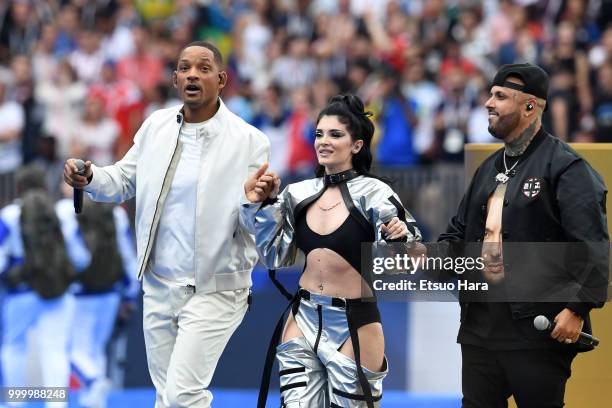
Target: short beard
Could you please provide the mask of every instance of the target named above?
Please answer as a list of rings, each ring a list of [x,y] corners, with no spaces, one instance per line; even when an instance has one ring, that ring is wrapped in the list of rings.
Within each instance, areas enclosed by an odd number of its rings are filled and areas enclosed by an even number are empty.
[[[518,127],[520,120],[520,112],[516,110],[516,112],[502,116],[498,116],[498,121],[495,126],[489,125],[488,128],[489,133],[498,139],[504,140],[512,131]]]

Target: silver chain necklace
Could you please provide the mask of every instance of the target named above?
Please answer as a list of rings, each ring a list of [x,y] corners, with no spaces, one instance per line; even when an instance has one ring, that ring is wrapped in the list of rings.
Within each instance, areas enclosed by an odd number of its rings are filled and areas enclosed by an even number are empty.
[[[517,165],[520,160],[520,158],[509,168],[507,167],[506,160],[506,155],[504,151],[503,156],[503,163],[505,171],[506,172],[502,173],[501,172],[496,175],[495,180],[499,183],[505,184],[509,179],[510,178],[508,175]]]
[[[335,208],[339,205],[340,205],[342,201],[339,201],[330,207],[326,208],[325,208],[320,205],[317,206],[323,211],[329,211]]]

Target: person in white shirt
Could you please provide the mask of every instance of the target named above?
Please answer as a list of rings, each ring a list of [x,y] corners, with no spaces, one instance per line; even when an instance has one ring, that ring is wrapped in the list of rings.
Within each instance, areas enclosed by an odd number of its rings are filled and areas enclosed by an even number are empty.
[[[258,259],[253,238],[238,215],[244,180],[252,173],[263,175],[267,167],[270,145],[265,135],[228,110],[218,95],[228,82],[220,52],[212,43],[196,42],[188,45],[181,52],[172,80],[184,105],[156,111],[146,119],[134,138],[134,144],[120,161],[110,166],[98,167],[86,161],[84,176],[79,175],[74,159],[66,160],[64,180],[75,188],[84,188],[95,201],[121,202],[136,196],[136,224],[138,275],[144,281],[143,322],[149,370],[157,392],[155,407],[209,407],[213,396],[208,389],[215,367],[226,344],[246,313],[251,283],[251,271]]]
[[[0,122],[2,125],[0,131],[0,174],[3,174],[15,172],[21,163],[22,159],[21,154],[21,134],[24,126],[25,118],[25,114],[23,108],[18,102],[6,99],[7,82],[3,78],[0,82]]]

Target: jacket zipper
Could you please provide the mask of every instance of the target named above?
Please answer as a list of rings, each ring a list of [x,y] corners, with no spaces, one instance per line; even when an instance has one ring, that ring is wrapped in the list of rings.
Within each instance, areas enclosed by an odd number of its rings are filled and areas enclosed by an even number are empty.
[[[151,235],[153,230],[153,225],[155,221],[159,208],[159,203],[164,185],[163,184],[167,176],[169,170],[172,163],[172,159],[176,153],[176,148],[177,150],[180,134],[180,125],[179,128],[179,135],[177,135],[177,139],[171,158],[170,163],[169,163],[163,178],[160,192],[156,202],[156,205],[149,233],[149,236],[147,241],[147,245],[145,249],[145,255],[147,259],[143,259],[143,262],[141,266],[138,274],[138,278],[144,275],[144,270],[146,267],[146,263],[148,263],[148,258],[150,257],[150,253],[148,254],[152,239]]]
[[[201,169],[203,158],[204,152],[204,148],[207,141],[202,134],[202,143],[200,159],[200,165],[198,169],[198,180],[196,184],[196,201],[195,206],[194,225],[194,238],[193,245],[194,243],[193,254],[193,270],[194,272],[193,277],[197,288],[197,238],[198,240],[197,227],[198,224],[197,219],[197,214],[199,191]],[[201,129],[196,129],[196,143],[200,134]]]

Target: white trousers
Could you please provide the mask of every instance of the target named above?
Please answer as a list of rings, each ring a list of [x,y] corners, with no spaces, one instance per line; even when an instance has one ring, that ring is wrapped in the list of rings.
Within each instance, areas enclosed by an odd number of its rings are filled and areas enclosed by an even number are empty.
[[[68,348],[70,329],[73,322],[74,308],[74,297],[70,294],[65,294],[55,299],[47,300],[43,299],[33,291],[7,295],[4,301],[3,310],[3,328],[1,357],[4,386],[22,387],[29,386],[67,387],[69,383],[70,368],[68,354]],[[28,348],[28,332],[34,328],[36,332],[35,345],[40,361],[42,384],[28,384],[27,374]],[[66,403],[47,403],[46,407],[65,407]]]
[[[211,406],[212,396],[208,388],[218,361],[229,339],[242,320],[247,310],[248,289],[225,291],[206,294],[195,293],[185,286],[179,286],[162,278],[147,270],[143,278],[143,326],[149,371],[156,390],[156,399],[155,408],[206,408]]]

